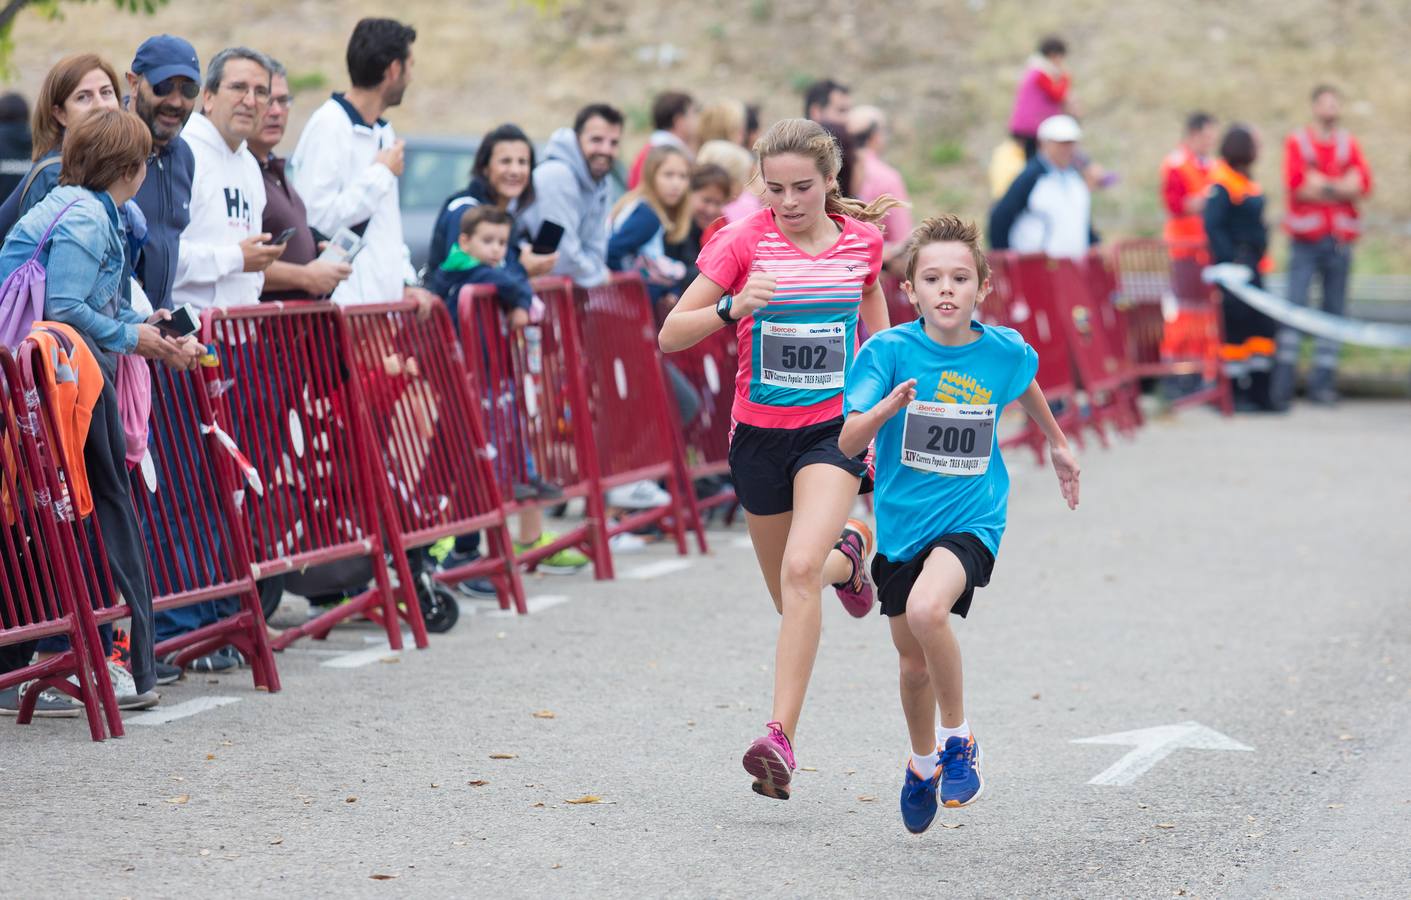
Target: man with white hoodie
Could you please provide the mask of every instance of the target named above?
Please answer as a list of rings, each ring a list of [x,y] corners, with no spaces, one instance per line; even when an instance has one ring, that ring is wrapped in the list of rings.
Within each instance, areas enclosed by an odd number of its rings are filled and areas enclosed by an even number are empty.
[[[537,234],[544,221],[553,221],[564,229],[553,274],[566,276],[582,287],[593,287],[605,283],[610,275],[607,263],[609,188],[607,177],[618,156],[624,118],[618,110],[606,104],[591,104],[578,112],[572,129],[560,128],[550,137],[543,160],[532,173],[536,201],[519,215],[529,234]]]
[[[283,253],[283,246],[266,244],[271,236],[261,231],[265,194],[263,179],[258,163],[246,147],[246,140],[255,133],[270,97],[271,68],[264,54],[238,46],[221,51],[209,62],[203,91],[201,112],[191,118],[181,134],[193,152],[195,162],[190,203],[190,221],[181,234],[176,277],[172,292],[173,304],[189,303],[200,309],[256,304],[262,289],[264,270]]]
[[[181,134],[194,156],[189,222],[181,233],[176,273],[171,295],[173,305],[189,304],[200,309],[258,304],[266,268],[280,256],[285,246],[266,244],[271,236],[261,231],[266,198],[263,175],[245,140],[254,135],[270,99],[272,68],[265,55],[238,46],[221,51],[209,62],[199,112],[191,116]],[[225,598],[158,613],[154,620],[157,643],[213,623],[238,611],[238,600]],[[192,671],[217,672],[235,667],[238,658],[228,646],[189,663]],[[180,519],[183,534],[212,530],[206,519],[212,511],[178,505],[174,511]],[[210,477],[198,460],[191,477]],[[183,570],[180,576],[183,582],[201,576]]]

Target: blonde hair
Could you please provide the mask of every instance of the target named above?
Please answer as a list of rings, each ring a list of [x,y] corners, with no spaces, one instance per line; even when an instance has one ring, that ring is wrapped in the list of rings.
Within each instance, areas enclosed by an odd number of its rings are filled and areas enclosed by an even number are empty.
[[[974,258],[978,280],[982,285],[990,277],[990,269],[987,259],[980,248],[980,231],[976,224],[964,221],[954,214],[926,218],[909,236],[903,250],[906,259],[905,274],[906,281],[913,281],[920,249],[933,243],[957,242],[967,246]]]
[[[835,138],[819,124],[811,120],[794,118],[778,121],[757,142],[754,149],[760,161],[761,175],[765,159],[785,154],[795,154],[813,160],[825,180],[832,179],[834,184],[828,189],[825,204],[825,213],[832,215],[843,215],[863,222],[872,223],[881,220],[890,209],[906,204],[886,193],[867,203],[844,196],[837,184],[837,176],[842,164],[842,152]]]
[[[689,234],[692,222],[690,213],[689,186],[674,206],[668,207],[659,196],[655,182],[658,172],[665,163],[674,157],[679,159],[685,164],[688,180],[690,175],[690,160],[678,147],[663,144],[652,149],[644,160],[641,179],[635,189],[623,195],[613,207],[610,217],[614,218],[630,204],[638,201],[646,203],[656,214],[664,227],[666,243],[679,243]]]
[[[739,145],[744,136],[747,123],[747,111],[744,103],[737,100],[719,100],[705,107],[701,111],[698,128],[698,139],[703,143],[714,140],[721,140]]]
[[[731,182],[728,199],[733,200],[744,190],[745,185],[753,178],[755,163],[753,154],[747,149],[737,144],[723,140],[711,140],[702,145],[696,157],[697,165],[716,165],[728,172]]]

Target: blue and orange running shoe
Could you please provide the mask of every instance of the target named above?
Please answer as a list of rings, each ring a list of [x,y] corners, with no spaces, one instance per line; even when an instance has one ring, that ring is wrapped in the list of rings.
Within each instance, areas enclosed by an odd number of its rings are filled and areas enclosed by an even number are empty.
[[[900,806],[903,823],[909,832],[916,834],[924,832],[932,823],[938,809],[938,789],[943,769],[938,767],[930,778],[922,778],[916,771],[909,759],[905,767],[904,783],[900,795]]]
[[[779,722],[768,722],[769,733],[753,741],[743,757],[743,765],[746,771],[754,777],[752,788],[758,794],[775,799],[787,800],[790,796],[791,775],[797,764],[792,747]]]
[[[980,797],[984,783],[980,772],[981,752],[973,734],[968,737],[953,736],[948,738],[942,751],[941,768],[943,773],[940,792],[942,804],[950,809],[968,806]]]
[[[845,609],[850,615],[860,618],[865,617],[874,606],[874,592],[868,569],[868,562],[874,543],[873,533],[866,523],[858,519],[849,519],[845,525],[842,535],[835,546],[853,565],[853,574],[848,580],[833,585]]]

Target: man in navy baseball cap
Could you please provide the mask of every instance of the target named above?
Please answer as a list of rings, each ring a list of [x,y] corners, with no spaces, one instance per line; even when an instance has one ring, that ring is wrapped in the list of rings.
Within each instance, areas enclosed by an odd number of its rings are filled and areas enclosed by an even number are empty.
[[[155,143],[160,147],[177,135],[192,112],[200,89],[201,74],[197,54],[190,43],[178,37],[164,34],[149,38],[139,47],[127,78],[134,100],[133,109],[149,126]]]

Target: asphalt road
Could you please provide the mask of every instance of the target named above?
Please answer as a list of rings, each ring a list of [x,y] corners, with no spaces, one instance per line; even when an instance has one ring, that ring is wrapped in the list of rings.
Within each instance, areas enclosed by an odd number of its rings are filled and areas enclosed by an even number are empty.
[[[304,643],[281,655],[282,694],[254,693],[246,676],[192,676],[166,690],[159,714],[189,710],[205,697],[235,700],[164,724],[130,724],[128,738],[92,745],[79,719],[0,724],[0,893],[12,897],[379,897],[706,896],[1411,897],[1411,590],[1406,575],[1411,487],[1411,408],[1401,401],[1224,421],[1201,410],[1154,422],[1133,441],[1084,452],[1083,508],[1068,513],[1050,474],[1016,453],[1009,528],[993,579],[962,626],[970,718],[986,754],[987,796],[969,810],[945,811],[923,837],[904,832],[896,807],[907,740],[895,691],[895,661],[881,617],[853,621],[828,597],[823,645],[798,740],[800,771],[794,798],[784,804],[753,795],[738,758],[768,717],[775,616],[738,527],[713,532],[713,555],[678,561],[665,547],[619,560],[619,581],[543,577],[529,582],[540,608],[522,619],[477,609],[427,651],[380,652],[371,628],[343,627],[324,644]],[[1088,783],[1134,749],[1076,739],[1195,722],[1253,751],[1177,749],[1124,786]]]

